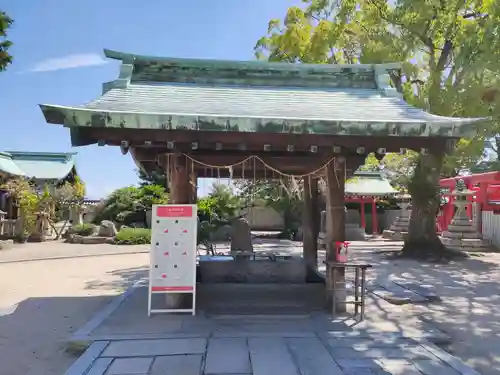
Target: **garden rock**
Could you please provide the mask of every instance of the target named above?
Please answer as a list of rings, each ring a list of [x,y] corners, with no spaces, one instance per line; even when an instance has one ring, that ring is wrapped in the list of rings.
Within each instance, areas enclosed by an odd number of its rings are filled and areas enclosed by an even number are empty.
[[[114,242],[114,238],[112,237],[103,237],[95,236],[91,236],[89,237],[82,237],[81,243],[84,244],[102,244],[106,243],[107,244],[111,244]]]
[[[213,241],[227,241],[231,240],[232,234],[232,228],[230,225],[226,224],[219,228],[213,233],[211,233],[210,239]]]
[[[114,241],[114,237],[92,236],[83,236],[75,234],[70,234],[67,239],[68,244],[69,243],[76,244],[105,244],[103,243],[112,244]]]
[[[100,237],[112,237],[116,236],[117,232],[115,224],[111,221],[106,220],[102,221],[99,228],[98,235]]]
[[[253,252],[252,240],[250,227],[247,220],[244,218],[239,218],[233,222],[232,227],[231,252]]]

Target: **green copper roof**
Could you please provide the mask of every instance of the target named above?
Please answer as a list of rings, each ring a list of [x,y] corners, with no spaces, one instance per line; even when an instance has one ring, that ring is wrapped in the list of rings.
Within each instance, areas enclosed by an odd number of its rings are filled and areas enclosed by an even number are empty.
[[[19,167],[12,159],[11,155],[9,153],[1,152],[0,153],[0,171],[9,175],[21,176],[25,176],[25,174]]]
[[[376,88],[375,76],[378,69],[388,71],[402,68],[400,63],[380,64],[382,65],[362,64],[353,65],[347,64],[342,65],[324,64],[297,64],[255,61],[210,60],[147,56],[125,53],[106,49],[104,52],[106,57],[122,61],[122,68],[120,74],[120,79],[129,79],[131,83],[149,82],[189,83],[222,85],[227,84],[236,85],[247,84],[253,86],[280,86],[313,87]]]
[[[345,184],[345,192],[347,195],[368,196],[384,196],[393,195],[399,193],[390,185],[389,181],[381,176],[380,172],[358,171],[354,173],[353,178]]]
[[[0,153],[0,171],[7,173],[7,174],[32,178],[39,180],[61,180],[68,176],[75,166],[75,162],[74,157],[77,153],[55,153],[8,151]]]
[[[411,106],[402,100],[400,94],[390,87],[389,71],[398,68],[400,64],[358,65],[299,64],[181,59],[152,57],[128,54],[106,50],[106,57],[122,60],[119,79],[104,84],[102,96],[84,105],[70,106],[40,105],[48,123],[60,124],[70,127],[90,127],[209,130],[217,131],[307,133],[334,135],[351,135],[436,136],[457,137],[475,130],[472,124],[483,119],[465,119],[436,116]]]

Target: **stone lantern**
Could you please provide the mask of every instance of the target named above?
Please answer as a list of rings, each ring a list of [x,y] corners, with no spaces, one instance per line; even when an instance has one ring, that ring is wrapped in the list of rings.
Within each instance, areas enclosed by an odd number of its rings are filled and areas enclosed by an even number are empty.
[[[408,233],[409,224],[411,215],[411,197],[408,195],[401,196],[402,201],[400,204],[401,209],[401,213],[394,222],[388,230],[383,230],[383,238],[391,239],[393,240],[400,241],[404,240],[405,235]]]
[[[468,251],[485,251],[489,247],[489,243],[482,239],[482,234],[478,232],[476,227],[472,223],[467,214],[466,207],[471,203],[469,197],[473,196],[476,192],[467,189],[463,180],[458,180],[454,191],[448,194],[455,198],[453,202],[457,209],[453,218],[446,231],[442,232],[442,243],[446,246],[453,249]]]

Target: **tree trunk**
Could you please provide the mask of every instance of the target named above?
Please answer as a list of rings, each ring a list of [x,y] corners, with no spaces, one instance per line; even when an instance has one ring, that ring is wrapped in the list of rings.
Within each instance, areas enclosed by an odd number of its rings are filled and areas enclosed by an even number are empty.
[[[440,203],[440,194],[439,183],[440,173],[443,162],[443,154],[431,153],[429,154],[420,156],[414,171],[414,175],[409,185],[409,191],[412,197],[412,208],[408,234],[405,239],[405,243],[401,253],[404,255],[419,258],[442,257],[446,249],[437,236],[436,227],[436,218]]]

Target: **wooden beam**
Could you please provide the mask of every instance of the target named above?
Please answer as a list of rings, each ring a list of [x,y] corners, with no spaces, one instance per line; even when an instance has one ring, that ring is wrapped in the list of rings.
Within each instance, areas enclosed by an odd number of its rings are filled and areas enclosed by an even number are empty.
[[[288,145],[294,145],[294,150],[310,151],[311,146],[318,146],[318,153],[322,150],[332,150],[335,145],[352,150],[360,146],[365,147],[367,152],[373,152],[380,148],[385,148],[387,152],[399,152],[400,148],[418,150],[422,148],[435,149],[443,149],[450,138],[442,137],[409,137],[387,136],[364,136],[313,134],[267,133],[243,132],[228,132],[181,130],[137,129],[80,127],[82,135],[95,142],[103,139],[110,145],[120,145],[124,139],[134,146],[143,145],[147,142],[153,145],[165,145],[168,141],[177,144],[191,144],[198,141],[200,148],[203,143],[230,145],[228,144],[239,145],[243,142],[248,150],[263,150],[265,144],[270,144],[272,149],[286,150]]]

